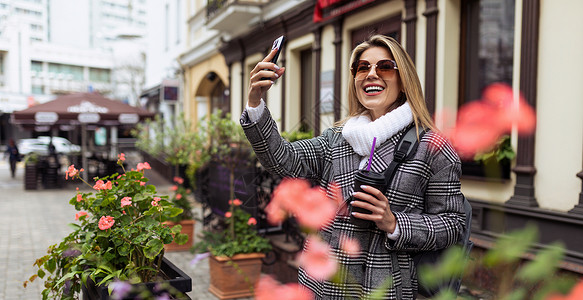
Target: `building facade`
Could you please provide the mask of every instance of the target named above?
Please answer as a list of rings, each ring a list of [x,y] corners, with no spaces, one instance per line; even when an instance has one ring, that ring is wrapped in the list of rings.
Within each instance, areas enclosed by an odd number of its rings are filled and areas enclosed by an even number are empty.
[[[583,3],[565,0],[446,0],[274,1],[209,1],[205,4],[197,1],[197,14],[190,19],[189,33],[198,43],[181,56],[193,62],[185,98],[185,109],[195,119],[202,84],[193,78],[215,71],[225,86],[228,104],[235,120],[246,103],[248,73],[269,51],[273,40],[283,34],[288,40],[277,64],[286,67],[286,74],[267,92],[266,101],[281,131],[312,130],[317,134],[347,115],[347,81],[351,79],[348,63],[352,48],[373,33],[389,35],[400,41],[415,62],[431,113],[456,112],[460,106],[480,98],[483,88],[494,82],[506,82],[536,110],[537,126],[533,135],[521,136],[512,131],[510,142],[517,155],[508,166],[498,166],[507,172],[491,176],[472,171],[473,161],[465,162],[461,189],[474,205],[472,238],[480,248],[488,248],[496,238],[509,231],[533,223],[539,226],[540,247],[560,240],[568,249],[562,268],[583,274],[583,241],[572,238],[583,234],[583,121],[583,91],[580,87],[583,79],[583,58],[578,54],[583,44],[583,35],[568,28],[583,28],[583,23],[577,12],[583,9]],[[215,42],[221,51],[198,51]],[[201,31],[209,34],[206,39],[201,37]],[[208,97],[205,109],[210,112]]]
[[[0,142],[4,144],[7,136],[11,136],[16,129],[9,124],[9,114],[14,111],[24,109],[36,103],[42,103],[53,99],[55,95],[75,92],[96,91],[111,97],[134,104],[143,85],[145,57],[144,52],[145,45],[139,41],[146,31],[146,0],[129,1],[115,0],[90,0],[76,1],[74,6],[69,1],[55,0],[29,0],[25,1],[7,0],[0,0],[0,117],[1,123]]]

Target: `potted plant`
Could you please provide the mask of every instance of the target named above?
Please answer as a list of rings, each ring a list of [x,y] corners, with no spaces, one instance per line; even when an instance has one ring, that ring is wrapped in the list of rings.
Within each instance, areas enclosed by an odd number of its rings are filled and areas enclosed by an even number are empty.
[[[24,157],[25,171],[24,182],[24,186],[26,190],[36,190],[38,185],[38,178],[37,165],[39,158],[37,153],[31,152]]]
[[[503,135],[497,142],[490,151],[479,153],[475,155],[474,160],[481,168],[482,176],[490,178],[510,179],[510,169],[511,161],[515,158],[516,154],[511,144],[511,138],[507,135]]]
[[[204,253],[198,255],[197,259],[209,256],[210,282],[209,291],[220,299],[229,299],[253,296],[253,287],[258,280],[261,272],[262,260],[267,252],[271,250],[271,245],[268,239],[259,235],[255,227],[258,221],[240,207],[242,203],[239,199],[229,201],[230,209],[225,215],[224,223],[225,229],[217,231],[202,231],[201,241],[193,247],[195,252]]]
[[[132,283],[130,288],[141,289],[147,288],[147,282],[165,281],[173,287],[183,287],[182,293],[191,290],[190,278],[174,268],[164,257],[164,245],[175,241],[182,245],[186,240],[186,236],[180,233],[179,225],[171,229],[162,223],[183,211],[169,201],[167,196],[158,196],[154,185],[147,185],[148,180],[144,175],[144,169],[150,169],[149,163],[139,163],[136,169],[119,174],[114,174],[101,178],[95,178],[96,182],[92,185],[82,179],[79,175],[84,169],[78,170],[71,164],[66,173],[66,177],[77,178],[92,187],[95,192],[84,192],[78,189],[69,202],[78,212],[74,218],[79,222],[70,225],[75,230],[59,243],[49,247],[47,255],[36,260],[34,264],[39,270],[28,280],[32,281],[39,277],[45,280],[45,289],[42,293],[43,298],[78,299],[78,295],[83,287],[85,299],[105,298],[118,287]],[[160,279],[161,269],[165,273],[184,278],[168,278]],[[118,164],[123,167],[124,155],[120,154]],[[158,293],[174,290],[169,287],[161,290],[157,289]],[[128,291],[125,286],[122,291]]]
[[[256,227],[258,221],[242,208],[243,202],[235,197],[235,171],[246,165],[253,164],[252,153],[240,125],[231,119],[229,114],[224,115],[220,110],[210,115],[201,126],[201,136],[209,137],[206,149],[215,165],[226,169],[228,178],[228,199],[212,199],[211,201],[221,208],[214,211],[224,213],[215,230],[203,230],[201,240],[194,247],[195,252],[208,252],[210,273],[210,284],[209,291],[221,299],[228,299],[244,297],[249,297],[253,295],[253,287],[261,272],[262,259],[271,248],[270,240],[258,234]],[[221,201],[228,202],[227,211],[223,210],[223,205],[217,205]],[[210,178],[210,180],[223,180],[220,178]],[[200,255],[196,257],[204,257],[207,255]]]
[[[175,242],[164,245],[165,251],[183,251],[188,250],[192,247],[192,243],[194,235],[194,230],[195,222],[192,210],[193,208],[189,198],[191,191],[183,185],[185,181],[183,178],[175,176],[173,180],[175,184],[170,188],[174,193],[170,201],[178,208],[182,209],[182,213],[164,222],[172,228],[176,225],[180,225],[181,229],[180,233],[188,235],[188,242],[181,245]]]

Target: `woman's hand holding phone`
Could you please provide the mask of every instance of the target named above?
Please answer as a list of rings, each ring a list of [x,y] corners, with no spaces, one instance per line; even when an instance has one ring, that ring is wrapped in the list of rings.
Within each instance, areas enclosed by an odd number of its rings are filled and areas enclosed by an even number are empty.
[[[258,63],[250,73],[250,77],[248,95],[248,105],[252,107],[256,107],[260,104],[260,100],[263,94],[272,86],[274,82],[284,74],[286,68],[281,68],[271,61],[279,49],[273,49],[263,60]]]

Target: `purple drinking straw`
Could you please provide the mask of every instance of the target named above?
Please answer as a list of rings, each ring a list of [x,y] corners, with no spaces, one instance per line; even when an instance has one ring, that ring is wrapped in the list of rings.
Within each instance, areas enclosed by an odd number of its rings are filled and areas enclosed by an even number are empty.
[[[373,155],[376,142],[376,136],[375,138],[374,136],[372,145],[370,155],[368,162],[368,165],[366,170],[369,171],[370,171],[371,163]]]

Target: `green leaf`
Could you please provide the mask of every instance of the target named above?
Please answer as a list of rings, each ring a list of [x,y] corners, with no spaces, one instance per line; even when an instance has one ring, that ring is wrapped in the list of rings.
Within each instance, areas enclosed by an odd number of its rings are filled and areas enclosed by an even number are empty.
[[[37,273],[38,277],[43,278],[45,278],[43,277],[47,274],[41,269],[39,269]]]
[[[124,243],[119,247],[117,248],[117,252],[118,252],[120,256],[128,256],[128,255],[130,251],[130,245],[126,243]]]
[[[50,258],[45,264],[45,269],[52,273],[55,271],[56,267],[56,262],[55,258]]]
[[[174,239],[175,241],[178,245],[182,245],[186,244],[187,241],[188,243],[188,235],[179,233],[178,235],[177,233]]]
[[[172,234],[176,234],[181,232],[182,228],[182,225],[178,224],[176,225],[174,225],[171,230]]]
[[[548,277],[548,274],[553,274],[564,256],[565,250],[563,244],[555,243],[548,248],[540,250],[535,259],[527,264],[518,271],[517,278],[531,283],[535,283]]]
[[[161,240],[157,239],[152,239],[146,243],[146,247],[144,249],[144,254],[147,258],[152,259],[154,259],[162,250],[164,246],[164,245]]]

